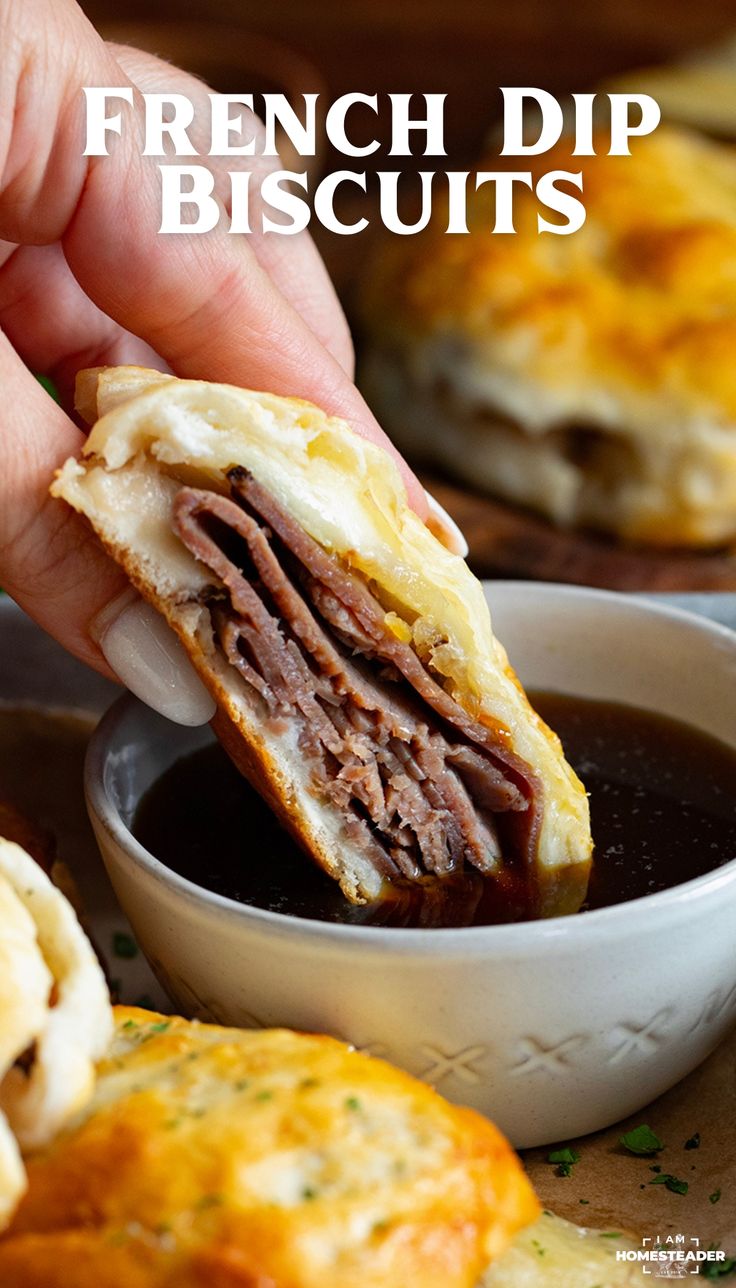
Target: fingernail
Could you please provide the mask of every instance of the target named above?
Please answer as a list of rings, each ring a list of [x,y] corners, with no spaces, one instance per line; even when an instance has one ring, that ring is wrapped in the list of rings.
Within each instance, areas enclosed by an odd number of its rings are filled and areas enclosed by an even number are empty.
[[[430,513],[430,521],[428,525],[445,547],[453,553],[466,558],[469,552],[469,547],[466,539],[460,528],[447,512],[431,494],[425,488],[425,492]]]
[[[215,713],[216,705],[194,669],[182,644],[161,615],[132,591],[127,592],[107,606],[94,622],[91,631],[108,663],[123,684],[142,701],[165,717],[181,725],[198,726],[207,723]]]

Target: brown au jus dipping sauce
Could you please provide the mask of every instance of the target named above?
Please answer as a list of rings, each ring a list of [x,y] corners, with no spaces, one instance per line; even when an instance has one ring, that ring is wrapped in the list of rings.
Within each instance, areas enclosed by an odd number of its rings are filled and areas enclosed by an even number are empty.
[[[533,705],[561,738],[567,755],[589,790],[595,851],[586,909],[601,908],[671,887],[712,870],[736,856],[736,752],[717,740],[675,720],[632,707],[550,693],[530,694]],[[199,885],[235,900],[288,915],[359,924],[417,924],[418,914],[404,908],[397,921],[390,913],[391,903],[358,908],[345,900],[336,883],[309,861],[281,828],[270,810],[237,772],[220,746],[214,743],[178,761],[156,781],[140,802],[132,830],[144,846],[172,869]],[[475,925],[514,920],[517,916],[491,888],[478,906]],[[442,924],[457,924],[450,911]]]

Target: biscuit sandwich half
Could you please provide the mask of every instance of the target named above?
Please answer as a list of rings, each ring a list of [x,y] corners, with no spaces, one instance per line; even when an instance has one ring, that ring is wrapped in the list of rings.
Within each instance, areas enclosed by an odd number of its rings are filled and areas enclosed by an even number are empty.
[[[517,916],[574,912],[585,896],[592,847],[587,798],[557,739],[532,708],[492,628],[483,589],[460,557],[449,552],[412,511],[396,464],[383,449],[357,435],[346,423],[303,401],[131,368],[83,372],[78,383],[78,407],[93,427],[79,460],[66,461],[51,490],[85,516],[142,595],[160,610],[179,637],[218,706],[213,727],[230,755],[306,853],[338,882],[349,900],[367,904],[399,891],[420,892],[424,924],[469,922],[489,889]]]

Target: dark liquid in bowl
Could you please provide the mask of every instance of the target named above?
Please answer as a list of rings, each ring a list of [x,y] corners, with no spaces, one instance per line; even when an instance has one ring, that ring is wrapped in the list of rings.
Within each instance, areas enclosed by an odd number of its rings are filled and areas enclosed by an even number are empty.
[[[720,742],[677,721],[624,705],[544,693],[531,694],[533,705],[561,738],[567,755],[590,792],[595,854],[586,908],[600,908],[678,885],[736,858],[736,752]],[[306,858],[277,823],[267,806],[240,776],[217,743],[176,762],[142,797],[132,829],[143,845],[170,868],[199,885],[236,900],[289,915],[360,924],[389,924],[385,906],[356,907],[344,899],[337,885]],[[513,913],[491,888],[479,904],[476,925],[513,919]],[[412,924],[412,916],[403,913],[402,924]]]

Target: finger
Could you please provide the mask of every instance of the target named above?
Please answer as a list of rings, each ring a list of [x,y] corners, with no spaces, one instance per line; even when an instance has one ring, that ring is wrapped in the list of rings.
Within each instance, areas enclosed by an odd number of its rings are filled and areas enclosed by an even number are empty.
[[[79,453],[84,436],[25,369],[6,338],[0,334],[0,379],[4,400],[3,431],[0,440],[0,561],[4,589],[75,655],[104,673],[110,673],[100,652],[89,635],[89,623],[109,601],[119,596],[125,585],[124,577],[104,554],[89,528],[73,511],[49,498],[48,489],[53,472],[69,456]]]
[[[85,291],[106,314],[150,344],[177,374],[219,380],[301,396],[346,419],[358,432],[389,448],[402,471],[411,503],[423,518],[428,513],[423,489],[385,436],[341,367],[273,285],[245,238],[230,237],[222,223],[210,234],[159,235],[160,179],[156,158],[142,157],[142,108],[124,109],[124,132],[109,155],[86,164],[82,155],[84,131],[81,85],[124,85],[125,75],[78,8],[68,0],[6,0],[0,7],[0,46],[4,51],[2,92],[14,106],[10,133],[0,117],[0,237],[17,242],[62,240],[68,263]],[[35,109],[39,84],[43,87],[46,117],[56,128],[40,135]]]
[[[121,328],[86,296],[71,272],[59,245],[18,247],[0,244],[0,325],[16,352],[30,369],[50,376],[59,391],[62,405],[69,410],[73,409],[75,375],[83,367],[103,365],[137,365],[165,369],[165,364],[146,343]]]
[[[311,399],[331,413],[344,416],[358,432],[381,443],[399,462],[412,502],[423,516],[427,513],[422,489],[379,426],[352,382],[352,347],[344,316],[314,245],[306,233],[295,237],[255,232],[246,237],[228,235],[222,225],[204,238],[190,234],[182,251],[171,243],[182,238],[158,234],[159,182],[150,192],[151,158],[136,158],[139,168],[132,186],[136,199],[120,213],[128,267],[141,270],[150,283],[141,299],[137,281],[114,282],[99,254],[92,263],[81,265],[75,253],[78,236],[83,243],[87,234],[87,210],[72,236],[65,237],[65,249],[84,287],[129,328],[148,339],[178,375],[220,380]],[[199,80],[144,53],[113,45],[126,73],[145,92],[182,92],[195,104],[195,122],[188,132],[200,154],[197,164],[206,164],[215,177],[223,206],[229,203],[229,170],[253,168],[258,181],[277,163],[267,158],[209,158],[210,91]],[[85,190],[91,222],[97,218],[94,196],[101,193],[100,216],[105,222],[116,177],[95,166]],[[151,315],[151,298],[165,299],[171,292],[178,300],[180,320],[187,323],[176,336],[171,308],[162,309],[158,319]],[[138,196],[145,181],[155,211],[143,227]],[[254,202],[251,225],[257,229],[264,204]],[[264,131],[253,117],[253,130],[261,141]],[[326,361],[324,347],[335,361]],[[121,245],[112,249],[113,262]]]
[[[49,497],[48,484],[53,470],[80,448],[83,436],[24,367],[4,336],[0,335],[0,379],[6,406],[13,409],[12,431],[7,423],[0,444],[0,561],[5,589],[45,629],[84,662],[111,678],[127,684],[141,699],[171,719],[187,725],[203,724],[214,715],[214,704],[169,626],[133,593],[120,569],[107,558],[90,528],[72,509]]]
[[[132,158],[131,165],[138,166],[130,190],[121,194],[114,169],[99,164],[91,170],[82,198],[64,238],[65,252],[73,271],[88,294],[127,329],[143,337],[179,376],[222,381],[313,401],[329,413],[342,417],[360,434],[380,444],[394,457],[403,475],[411,504],[423,518],[427,512],[423,489],[382,430],[345,372],[280,294],[244,240],[232,238],[219,229],[204,237],[189,235],[168,237],[157,234],[158,196],[144,158]],[[94,257],[85,253],[93,230],[108,221],[113,204],[119,211],[120,222],[115,239],[98,237]]]
[[[350,331],[330,278],[309,234],[305,230],[293,236],[258,231],[264,204],[260,196],[260,182],[267,173],[282,168],[279,158],[236,156],[226,158],[209,156],[211,108],[209,88],[199,79],[147,53],[126,46],[112,45],[111,50],[131,81],[144,93],[181,93],[188,97],[195,107],[195,118],[187,133],[200,154],[199,163],[206,165],[215,178],[215,191],[224,205],[229,207],[230,189],[229,172],[250,170],[257,181],[252,187],[251,215],[254,231],[249,238],[251,248],[273,283],[352,379],[354,372],[354,355]],[[256,115],[243,107],[242,113],[246,123],[246,137],[255,137],[261,146],[266,132]]]

